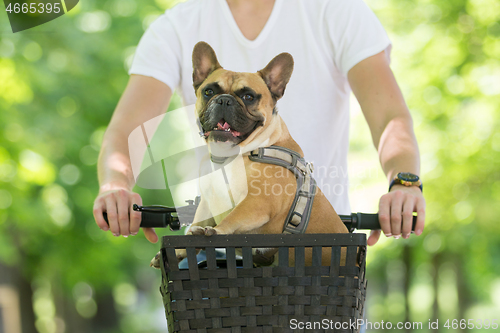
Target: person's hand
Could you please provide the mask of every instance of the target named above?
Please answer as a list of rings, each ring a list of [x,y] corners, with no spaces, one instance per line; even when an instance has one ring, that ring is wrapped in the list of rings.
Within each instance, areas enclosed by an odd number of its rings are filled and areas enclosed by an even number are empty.
[[[130,235],[137,235],[140,227],[141,219],[141,213],[133,210],[133,204],[142,205],[142,199],[140,195],[124,188],[115,188],[115,189],[104,191],[99,194],[94,203],[93,214],[97,224],[102,230],[106,231],[110,230],[116,236],[122,235],[127,238]],[[153,228],[143,228],[145,236],[150,242],[155,243],[159,240]],[[103,217],[103,212],[106,212],[109,224],[109,227]]]
[[[415,228],[415,234],[420,235],[424,229],[425,219],[425,200],[421,190],[416,186],[407,186],[397,184],[392,187],[390,192],[382,196],[379,202],[379,219],[382,230],[387,237],[393,237],[397,239],[401,237],[408,239],[412,230],[413,218],[413,212],[417,212],[417,220]],[[373,245],[377,243],[381,234],[381,230],[373,230],[367,241],[368,245]]]

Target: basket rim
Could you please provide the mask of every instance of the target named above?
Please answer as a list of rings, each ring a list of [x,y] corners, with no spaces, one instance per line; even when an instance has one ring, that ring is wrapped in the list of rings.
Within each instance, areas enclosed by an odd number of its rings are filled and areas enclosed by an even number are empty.
[[[367,246],[366,234],[362,233],[356,233],[328,234],[322,233],[320,234],[242,234],[220,235],[207,236],[201,235],[168,235],[162,237],[162,248],[177,248],[200,247],[233,247],[237,248],[248,247],[287,247],[304,246],[308,247],[315,246]]]

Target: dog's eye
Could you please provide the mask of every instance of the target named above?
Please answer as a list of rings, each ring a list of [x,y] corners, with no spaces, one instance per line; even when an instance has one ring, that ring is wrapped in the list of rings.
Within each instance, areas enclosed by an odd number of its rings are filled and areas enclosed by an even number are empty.
[[[212,89],[205,89],[204,93],[205,97],[209,97],[213,96],[214,92]]]
[[[253,101],[254,97],[253,95],[249,94],[244,94],[246,95],[242,96],[242,99],[245,101],[249,102]]]

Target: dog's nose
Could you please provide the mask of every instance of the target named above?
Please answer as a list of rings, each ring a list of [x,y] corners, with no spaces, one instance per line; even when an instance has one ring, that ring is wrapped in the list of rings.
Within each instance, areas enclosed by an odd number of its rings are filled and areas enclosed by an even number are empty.
[[[218,104],[228,106],[232,105],[232,97],[230,96],[220,95],[217,101]]]

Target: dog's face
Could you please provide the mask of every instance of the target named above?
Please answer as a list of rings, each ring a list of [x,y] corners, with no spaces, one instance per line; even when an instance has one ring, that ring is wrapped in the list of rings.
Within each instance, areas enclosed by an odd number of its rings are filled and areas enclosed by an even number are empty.
[[[248,73],[234,72],[223,69],[218,62],[214,51],[209,45],[200,41],[193,49],[193,83],[197,97],[196,112],[199,118],[204,136],[208,143],[217,142],[225,142],[233,145],[245,146],[272,124],[276,111],[275,107],[278,99],[282,97],[286,86],[293,70],[293,58],[287,53],[283,53],[274,58],[265,68],[255,73]]]

